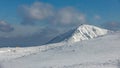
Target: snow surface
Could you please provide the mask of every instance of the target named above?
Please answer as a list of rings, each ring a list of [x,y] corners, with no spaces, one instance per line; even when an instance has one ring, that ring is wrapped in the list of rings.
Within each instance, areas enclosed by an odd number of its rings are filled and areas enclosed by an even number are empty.
[[[71,42],[72,43],[84,40],[88,40],[94,38],[108,34],[109,30],[104,29],[91,25],[82,25],[77,28],[69,31],[61,35],[56,37],[47,43],[54,43],[64,41]]]
[[[63,42],[52,44],[45,45],[41,46],[31,47],[25,47],[19,48],[21,47],[11,48],[0,48],[0,68],[120,68],[120,32],[115,32],[117,33],[112,33],[104,36],[92,39],[84,41],[74,42],[76,43]],[[101,33],[102,35],[102,32]]]
[[[120,68],[120,60],[119,62],[120,56],[120,33],[114,33],[109,35],[108,35],[94,39],[89,40],[75,43],[62,43],[64,42],[53,44],[47,45],[35,47],[17,48],[1,48],[0,50],[0,54],[1,66],[4,68]]]

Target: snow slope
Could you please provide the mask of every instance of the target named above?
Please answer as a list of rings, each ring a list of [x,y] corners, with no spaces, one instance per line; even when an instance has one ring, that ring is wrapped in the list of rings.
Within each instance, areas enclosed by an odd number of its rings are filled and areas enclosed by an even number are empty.
[[[85,40],[87,40],[97,37],[104,35],[106,35],[109,31],[105,29],[100,28],[95,26],[89,25],[82,25],[77,28],[69,31],[61,35],[56,37],[49,42],[50,43],[54,43],[64,41],[71,42],[71,43],[80,41]]]
[[[117,33],[114,33],[101,37],[84,41],[73,43],[68,43],[63,42],[59,43],[46,45],[42,46],[35,47],[19,48],[1,48],[0,51],[0,58],[3,57],[5,58],[1,59],[1,63],[0,65],[4,68],[120,68],[120,36],[120,32]],[[9,60],[6,59],[9,58]],[[11,51],[14,50],[16,51]]]

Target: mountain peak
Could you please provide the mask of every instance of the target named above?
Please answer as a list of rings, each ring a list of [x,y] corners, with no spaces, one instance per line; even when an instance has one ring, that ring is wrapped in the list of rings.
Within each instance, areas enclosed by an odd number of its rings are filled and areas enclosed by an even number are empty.
[[[82,25],[80,26],[79,26],[68,40],[70,42],[75,42],[85,40],[91,39],[97,37],[104,35],[108,33],[108,30],[104,29],[91,25]]]
[[[81,24],[83,25],[81,25],[77,28],[69,31],[63,34],[56,37],[49,42],[50,43],[55,43],[63,41],[71,42],[71,43],[80,41],[85,40],[87,40],[101,36],[102,36],[108,33],[108,30],[101,28],[91,25]]]

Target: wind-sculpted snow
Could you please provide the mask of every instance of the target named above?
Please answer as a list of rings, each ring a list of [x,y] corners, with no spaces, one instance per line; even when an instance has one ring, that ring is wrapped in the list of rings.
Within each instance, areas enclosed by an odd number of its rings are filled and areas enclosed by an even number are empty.
[[[100,28],[95,26],[89,25],[82,25],[77,28],[67,32],[61,35],[56,37],[49,42],[50,43],[55,43],[63,41],[71,42],[71,43],[80,41],[84,40],[88,40],[94,38],[108,34],[109,31],[105,29]]]
[[[40,46],[30,47],[23,47],[9,48],[11,47],[5,48],[0,48],[0,60],[5,61],[3,60],[8,60],[18,58],[23,57],[34,54],[41,52],[47,51],[47,50],[55,48],[61,46],[66,45],[63,43],[55,43],[57,44],[52,44]]]

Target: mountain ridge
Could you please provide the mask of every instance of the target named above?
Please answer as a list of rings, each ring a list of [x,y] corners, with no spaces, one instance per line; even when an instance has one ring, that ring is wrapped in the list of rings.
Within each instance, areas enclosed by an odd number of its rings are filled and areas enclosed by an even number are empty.
[[[50,43],[56,43],[64,41],[71,42],[69,43],[73,42],[72,43],[84,40],[88,40],[94,38],[108,34],[109,30],[101,28],[91,25],[84,24],[82,25],[81,25],[78,27],[69,31],[54,38],[47,43],[47,44]]]

